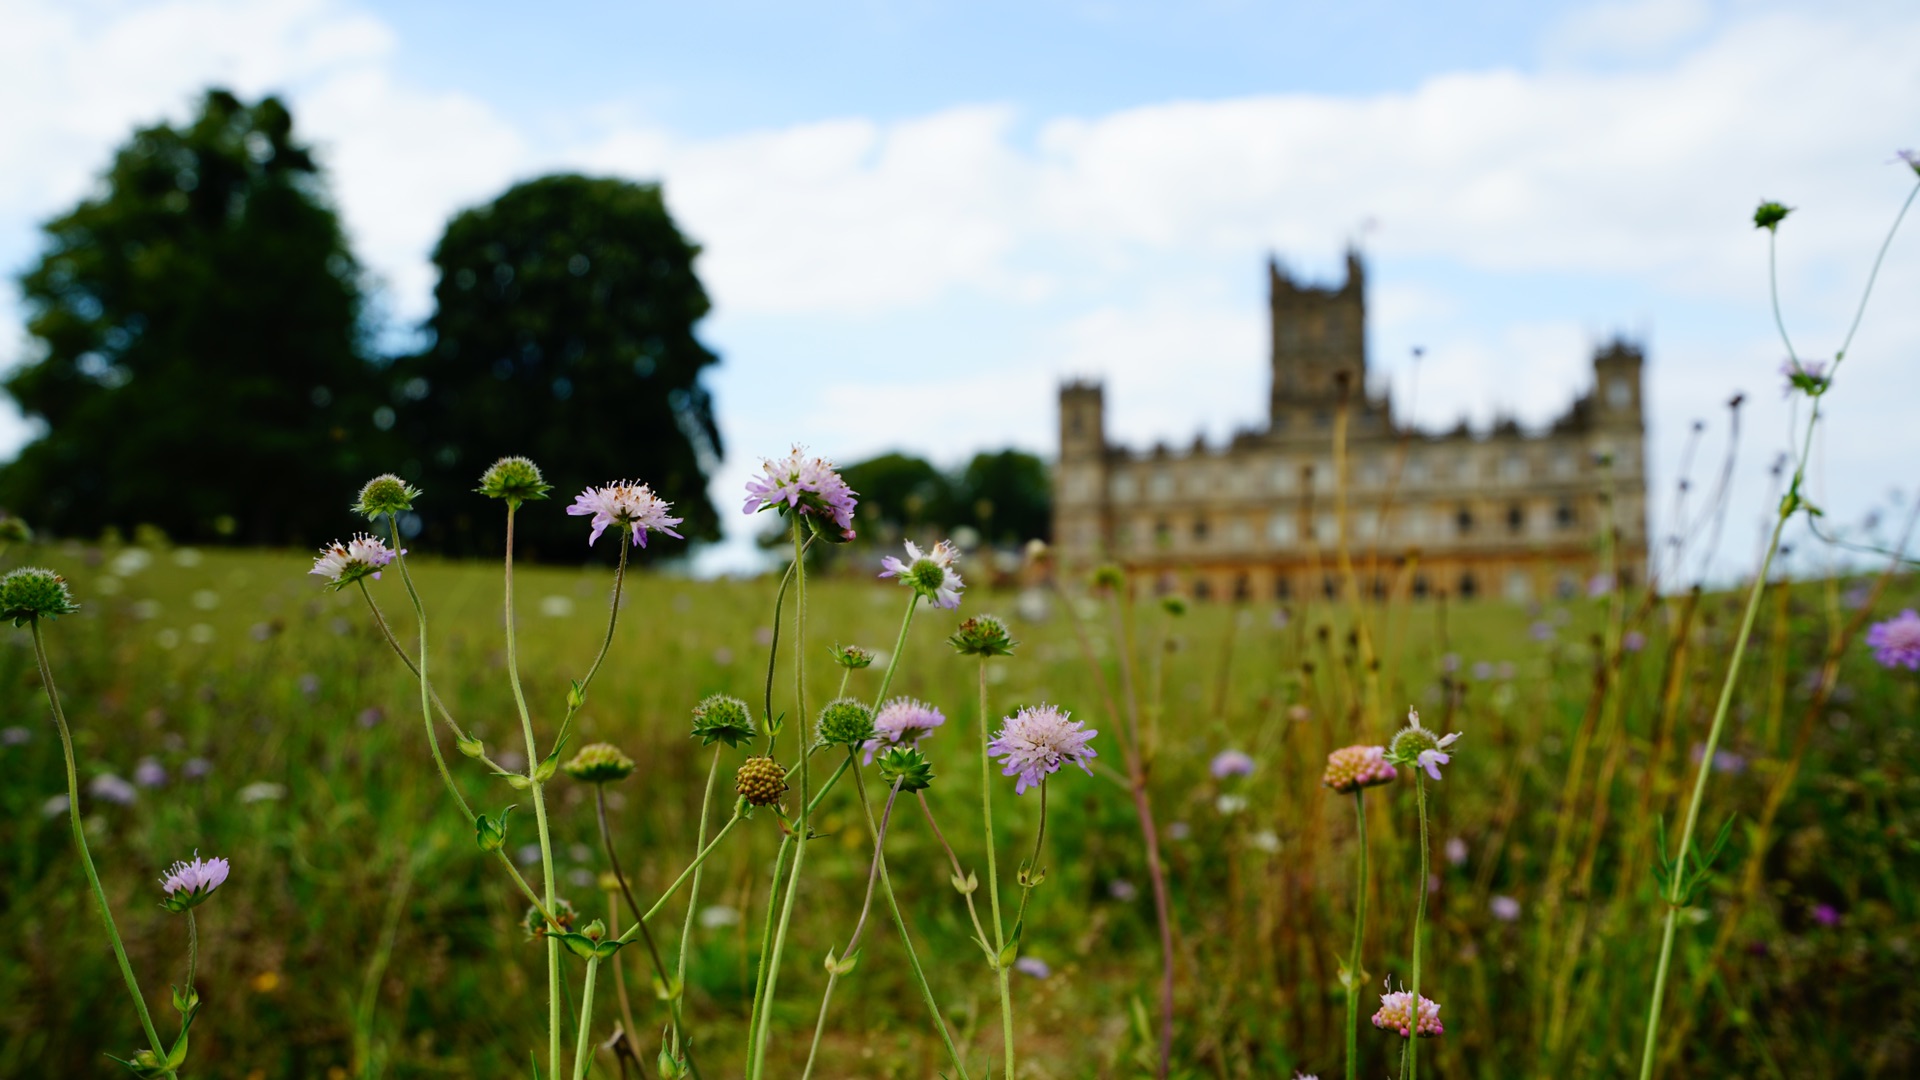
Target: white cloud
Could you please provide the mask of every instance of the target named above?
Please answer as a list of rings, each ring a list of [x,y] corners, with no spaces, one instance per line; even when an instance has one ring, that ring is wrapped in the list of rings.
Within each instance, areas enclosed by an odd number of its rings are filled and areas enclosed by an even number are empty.
[[[1660,53],[1705,28],[1713,13],[1709,0],[1628,0],[1624,2],[1603,4],[1574,12],[1554,31],[1548,44],[1550,52],[1570,58],[1643,58]]]

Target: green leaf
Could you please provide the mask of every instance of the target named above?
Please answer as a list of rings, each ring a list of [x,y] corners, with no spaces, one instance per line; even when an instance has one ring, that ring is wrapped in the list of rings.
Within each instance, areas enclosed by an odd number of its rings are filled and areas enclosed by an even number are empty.
[[[553,777],[558,770],[560,749],[557,745],[553,752],[540,762],[534,773],[533,780],[538,783],[545,783]]]
[[[200,999],[196,989],[190,986],[183,991],[180,987],[172,987],[172,999],[175,1010],[184,1016],[191,1016],[198,1008],[200,1004]]]
[[[969,870],[963,879],[959,874],[951,874],[949,879],[954,888],[963,895],[970,895],[978,889],[978,880],[973,871]]]
[[[836,959],[831,948],[826,957],[824,965],[827,971],[835,975],[844,975],[850,973],[858,963],[862,950],[857,949],[843,958]]]

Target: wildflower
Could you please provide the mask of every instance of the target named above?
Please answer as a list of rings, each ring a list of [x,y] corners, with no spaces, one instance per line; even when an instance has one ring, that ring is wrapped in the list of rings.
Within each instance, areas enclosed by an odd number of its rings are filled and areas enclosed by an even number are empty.
[[[1444,855],[1450,865],[1458,867],[1465,865],[1469,858],[1470,852],[1469,846],[1465,840],[1457,836],[1448,838],[1444,845]]]
[[[1755,212],[1753,219],[1756,227],[1776,231],[1779,223],[1791,213],[1793,209],[1773,201],[1762,202]]]
[[[897,784],[899,792],[910,793],[921,791],[930,787],[933,776],[931,765],[917,748],[909,746],[895,746],[887,749],[879,755],[879,769],[882,779],[890,788]]]
[[[402,512],[411,510],[413,501],[420,496],[421,492],[392,474],[383,474],[372,479],[363,487],[352,509],[372,521],[383,515],[395,516]]]
[[[1104,564],[1093,571],[1090,580],[1091,588],[1097,591],[1116,591],[1124,587],[1126,582],[1125,570],[1115,564]]]
[[[591,516],[590,545],[595,543],[609,525],[631,527],[633,543],[645,549],[647,532],[657,531],[676,538],[682,537],[670,527],[684,520],[669,516],[671,504],[655,496],[647,485],[622,481],[601,487],[585,489],[565,511],[572,516]]]
[[[1643,650],[1647,642],[1645,634],[1637,630],[1629,630],[1623,635],[1621,643],[1622,647],[1626,652],[1635,653]]]
[[[860,670],[871,666],[874,661],[874,654],[869,650],[856,645],[836,646],[830,651],[834,661],[837,665],[849,670]]]
[[[893,577],[939,607],[953,610],[959,606],[959,593],[964,584],[952,564],[958,553],[949,541],[942,540],[924,553],[911,541],[905,542],[907,561],[891,555],[884,559],[881,577]]]
[[[184,779],[197,780],[205,778],[212,770],[212,765],[207,759],[200,757],[189,758],[182,766],[181,773]]]
[[[1342,748],[1330,753],[1322,781],[1323,786],[1342,794],[1392,782],[1397,776],[1395,769],[1386,761],[1386,751],[1384,747],[1355,745]]]
[[[1913,609],[1906,609],[1898,616],[1870,627],[1866,637],[1866,644],[1874,650],[1877,662],[1888,668],[1904,666],[1910,670],[1920,670],[1920,614]]]
[[[1044,961],[1036,957],[1028,956],[1023,956],[1015,960],[1013,965],[1014,969],[1035,978],[1043,980],[1051,976],[1050,966]]]
[[[309,573],[327,578],[327,589],[336,591],[368,577],[379,579],[383,568],[393,560],[395,554],[383,541],[368,534],[356,534],[346,545],[336,541],[322,549]]]
[[[989,756],[1004,758],[1003,776],[1017,776],[1016,795],[1059,770],[1064,761],[1076,764],[1091,776],[1091,771],[1086,762],[1098,754],[1086,744],[1097,734],[1058,708],[1044,704],[1036,707],[1023,708],[1004,721],[1001,730],[988,746]]]
[[[787,457],[780,459],[763,459],[764,475],[749,481],[744,512],[748,514],[776,508],[806,517],[815,533],[835,542],[845,542],[853,539],[852,517],[857,503],[857,495],[827,461],[818,457],[806,457],[800,447],[795,446]]]
[[[93,778],[88,785],[88,793],[97,799],[123,806],[132,805],[137,799],[137,792],[134,786],[123,778],[111,773],[103,773]]]
[[[13,570],[0,580],[0,617],[12,619],[16,626],[23,626],[40,617],[52,618],[73,613],[78,609],[62,576],[50,570],[34,567]]]
[[[1838,925],[1841,920],[1840,914],[1834,906],[1826,903],[1819,903],[1813,908],[1812,915],[1815,921],[1824,927],[1832,927]]]
[[[1212,775],[1217,781],[1232,777],[1247,776],[1253,771],[1255,763],[1252,757],[1236,749],[1229,749],[1221,752],[1212,759],[1210,769]]]
[[[1534,641],[1544,643],[1552,641],[1555,635],[1555,631],[1552,625],[1542,620],[1532,623],[1529,630],[1530,636]]]
[[[620,781],[631,775],[635,767],[634,761],[618,748],[608,743],[600,742],[583,746],[563,768],[568,775],[579,781],[595,784],[601,784]]]
[[[1444,750],[1460,737],[1459,732],[1438,737],[1432,730],[1421,727],[1417,711],[1409,709],[1409,725],[1397,734],[1390,745],[1386,760],[1391,764],[1424,768],[1435,781],[1442,779],[1438,766],[1450,763],[1450,756]]]
[[[31,731],[27,728],[20,726],[10,726],[0,730],[0,746],[16,746],[23,745],[31,740]]]
[[[1918,174],[1920,174],[1920,152],[1910,149],[1896,151],[1896,157],[1904,162]]]
[[[42,815],[48,819],[67,813],[70,807],[69,798],[66,794],[62,793],[51,796],[44,801],[41,808]]]
[[[1602,572],[1593,576],[1588,583],[1587,590],[1589,598],[1598,598],[1606,596],[1613,590],[1614,579],[1612,573]]]
[[[540,469],[528,458],[516,456],[502,457],[486,470],[476,491],[488,497],[504,500],[516,507],[524,502],[545,499],[552,486],[544,482]]]
[[[787,789],[785,770],[772,757],[759,756],[746,759],[736,772],[736,792],[752,806],[772,806]]]
[[[716,693],[705,698],[694,707],[692,715],[692,737],[701,739],[703,747],[719,740],[734,748],[754,737],[755,726],[747,705],[738,698]]]
[[[1183,821],[1176,821],[1168,824],[1167,833],[1169,838],[1178,841],[1183,841],[1191,838],[1192,832],[1190,823]]]
[[[822,708],[817,721],[817,734],[821,745],[852,747],[864,745],[875,736],[875,715],[869,707],[856,699],[844,697],[830,702]]]
[[[142,787],[158,787],[165,784],[168,777],[165,769],[154,757],[145,757],[140,760],[133,773],[133,782]]]
[[[981,615],[968,618],[962,622],[956,632],[947,640],[962,655],[976,655],[984,657],[1009,655],[1018,642],[1013,639],[1005,622],[995,615]]]
[[[1125,879],[1115,879],[1109,882],[1108,889],[1109,895],[1117,901],[1124,903],[1134,901],[1138,896],[1138,888],[1131,882]]]
[[[1231,816],[1245,810],[1249,803],[1245,796],[1233,794],[1220,794],[1215,801],[1215,807],[1218,813],[1224,816]]]
[[[1255,849],[1267,854],[1276,854],[1282,849],[1282,843],[1278,835],[1271,830],[1261,830],[1248,837],[1249,844]]]
[[[1435,1037],[1445,1033],[1439,1017],[1440,1005],[1422,994],[1418,1000],[1416,1024],[1414,994],[1406,991],[1383,993],[1379,1010],[1372,1018],[1373,1024],[1379,1029],[1396,1031],[1404,1037],[1413,1037],[1417,1033],[1419,1037]]]
[[[725,905],[711,905],[702,909],[699,914],[699,922],[703,928],[714,929],[737,925],[740,920],[740,912],[735,908]]]
[[[1287,714],[1289,720],[1297,723],[1311,721],[1313,714],[1311,708],[1303,703],[1298,703],[1289,707]]]
[[[1803,361],[1797,358],[1791,358],[1782,362],[1780,370],[1786,381],[1783,387],[1783,397],[1791,397],[1795,391],[1805,392],[1810,396],[1817,396],[1827,389],[1831,378],[1826,374],[1827,364],[1823,361]]]
[[[167,894],[161,905],[171,912],[181,913],[202,903],[229,877],[230,865],[227,859],[218,857],[202,860],[197,854],[191,862],[175,862],[160,883]]]
[[[1496,895],[1491,898],[1489,904],[1490,911],[1494,918],[1504,922],[1512,922],[1518,919],[1521,913],[1521,906],[1518,900],[1512,897],[1503,895]]]
[[[944,714],[935,707],[912,698],[898,697],[885,702],[872,720],[873,737],[865,743],[865,761],[870,764],[875,754],[893,746],[912,746],[946,722]]]

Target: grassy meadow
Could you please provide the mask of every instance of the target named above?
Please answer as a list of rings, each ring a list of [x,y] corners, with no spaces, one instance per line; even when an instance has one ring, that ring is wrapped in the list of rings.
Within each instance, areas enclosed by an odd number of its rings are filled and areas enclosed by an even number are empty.
[[[1139,699],[1176,929],[1175,1076],[1224,1078],[1343,1074],[1345,1006],[1339,971],[1353,932],[1354,802],[1319,786],[1327,752],[1353,742],[1384,743],[1414,705],[1434,728],[1463,733],[1443,782],[1430,784],[1434,862],[1421,992],[1443,1003],[1446,1035],[1420,1047],[1431,1075],[1464,1078],[1619,1076],[1636,1072],[1663,906],[1653,876],[1656,821],[1682,815],[1745,594],[1583,597],[1540,607],[1384,602],[1362,609],[1378,676],[1359,659],[1354,612],[1329,605],[1200,605],[1183,615],[1089,595],[1077,580],[1061,588],[970,588],[958,613],[921,609],[894,688],[941,707],[948,723],[922,744],[938,774],[928,797],[964,864],[982,874],[974,663],[943,643],[963,614],[1003,614],[1023,645],[988,669],[994,716],[1049,701],[1098,727],[1099,775],[1066,768],[1051,781],[1044,882],[1034,893],[1021,951],[1050,970],[1012,975],[1025,1077],[1152,1076],[1159,952],[1143,847],[1111,734],[1124,649]],[[198,911],[202,999],[188,1074],[197,1079],[520,1077],[545,1041],[544,950],[521,930],[526,905],[448,801],[425,748],[417,685],[380,639],[356,590],[325,593],[302,552],[179,550],[148,536],[141,545],[61,543],[7,554],[66,574],[83,609],[44,628],[87,786],[103,773],[139,782],[133,801],[83,800],[92,847],[157,1023],[172,1032],[167,986],[185,979],[185,923],[157,906],[162,871],[195,851],[232,860],[232,878]],[[1902,1077],[1920,1072],[1920,746],[1914,673],[1875,665],[1860,626],[1914,603],[1911,578],[1780,583],[1766,593],[1699,831],[1736,823],[1710,883],[1683,914],[1663,1033],[1667,1077]],[[56,800],[65,782],[27,631],[7,628],[0,672],[0,1077],[110,1077],[141,1040]],[[687,865],[712,754],[689,737],[689,708],[718,690],[761,708],[776,579],[701,582],[637,573],[575,741],[611,740],[640,763],[612,792],[613,830],[644,904]],[[739,826],[707,864],[689,957],[688,1026],[704,1077],[738,1076],[778,823],[764,812]],[[775,1008],[770,1076],[799,1076],[825,980],[821,959],[851,933],[872,855],[861,809],[846,780],[822,804]],[[976,1077],[998,1072],[998,997],[926,819],[903,805],[888,838],[888,865],[932,984]],[[522,744],[505,674],[498,565],[413,559],[433,629],[435,683],[449,708],[503,759]],[[946,1068],[891,924],[876,911],[858,967],[840,981],[817,1076],[926,1078]],[[517,573],[521,663],[537,726],[548,740],[605,627],[608,570],[524,567]],[[1405,982],[1417,868],[1414,790],[1403,780],[1367,793],[1372,864],[1361,1034],[1365,1077],[1389,1069],[1403,1040],[1367,1025],[1383,978]],[[817,708],[841,677],[825,652],[835,642],[890,649],[908,592],[860,573],[810,583],[809,698]],[[590,788],[561,776],[548,788],[564,895],[589,916],[609,914]],[[1037,803],[994,772],[1002,880],[1032,845]],[[448,761],[477,810],[517,803],[507,849],[533,841],[526,797],[451,751]],[[650,1077],[664,1014],[638,948],[619,954]],[[405,642],[414,626],[396,573],[371,589]],[[1255,758],[1252,775],[1215,780],[1208,762],[1231,747]],[[792,710],[791,637],[782,637],[773,708]],[[678,948],[684,893],[653,924],[668,955]],[[601,979],[596,1042],[621,1011],[610,978]],[[851,675],[850,693],[872,695],[879,666]],[[746,752],[719,748],[723,788]],[[620,1075],[604,1053],[593,1075]]]

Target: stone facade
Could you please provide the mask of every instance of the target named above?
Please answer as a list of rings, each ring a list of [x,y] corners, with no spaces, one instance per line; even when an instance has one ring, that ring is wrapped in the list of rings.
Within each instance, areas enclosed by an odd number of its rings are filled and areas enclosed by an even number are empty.
[[[1059,559],[1070,570],[1115,560],[1154,591],[1207,599],[1297,599],[1332,597],[1345,586],[1339,560],[1344,541],[1358,588],[1375,596],[1497,598],[1521,602],[1576,594],[1602,566],[1602,535],[1612,520],[1623,582],[1644,583],[1647,559],[1641,349],[1621,339],[1603,345],[1593,359],[1594,385],[1543,431],[1527,432],[1508,419],[1486,431],[1425,432],[1395,421],[1389,396],[1367,391],[1364,266],[1349,252],[1346,281],[1336,289],[1303,285],[1270,263],[1271,397],[1266,427],[1239,433],[1227,445],[1136,451],[1106,441],[1102,386],[1072,381],[1059,389],[1060,441],[1055,481],[1054,538]],[[1336,462],[1336,435],[1344,423],[1346,451]]]

